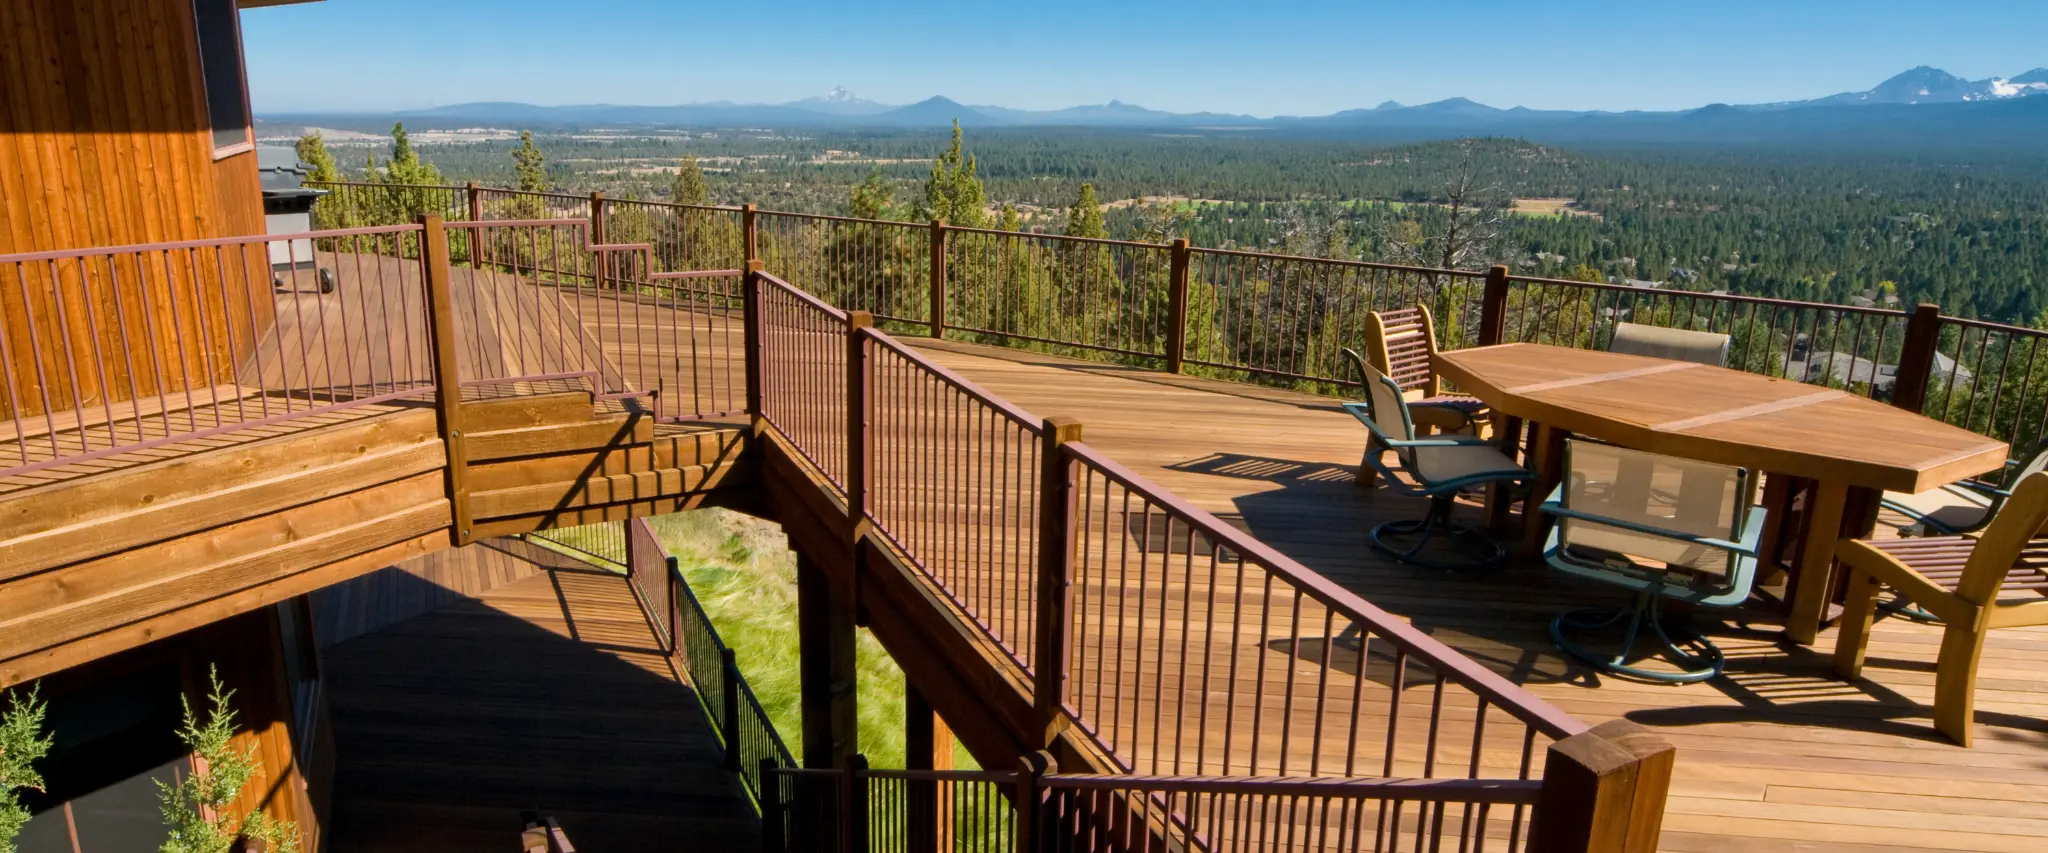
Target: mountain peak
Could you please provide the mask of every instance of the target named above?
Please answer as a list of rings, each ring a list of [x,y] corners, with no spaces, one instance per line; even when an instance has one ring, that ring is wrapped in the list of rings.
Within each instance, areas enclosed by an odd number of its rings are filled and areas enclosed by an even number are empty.
[[[830,92],[823,96],[820,100],[837,103],[858,102],[865,102],[866,100],[842,86],[835,86]]]
[[[2006,82],[2018,84],[2048,84],[2048,68],[2037,68],[2011,78]]]
[[[1372,109],[1375,111],[1383,111],[1404,109],[1406,105],[1394,100],[1386,100]]]

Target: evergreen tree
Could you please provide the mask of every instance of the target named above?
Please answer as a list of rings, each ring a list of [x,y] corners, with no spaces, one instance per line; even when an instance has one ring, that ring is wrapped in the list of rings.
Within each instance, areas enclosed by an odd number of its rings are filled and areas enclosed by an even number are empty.
[[[708,186],[696,156],[685,156],[680,160],[678,168],[671,185],[670,201],[677,204],[700,205],[710,205]]]
[[[334,159],[325,145],[322,134],[316,130],[301,136],[296,143],[296,156],[300,162],[311,165],[313,169],[305,180],[313,182],[332,182],[341,180],[341,175]]]
[[[274,821],[258,810],[238,819],[230,815],[228,808],[258,771],[254,744],[242,751],[232,747],[236,713],[228,706],[234,692],[225,689],[215,670],[210,669],[209,714],[202,724],[188,702],[183,702],[183,719],[177,735],[195,759],[195,770],[172,784],[156,781],[165,822],[173,831],[161,848],[162,853],[228,853],[238,836],[264,840],[273,853],[296,853],[298,845],[297,827],[289,821]]]
[[[520,131],[521,146],[512,153],[517,180],[518,189],[529,192],[546,192],[548,185],[544,154],[535,146],[531,131]]]
[[[1080,189],[1079,196],[1069,210],[1067,223],[1063,232],[1067,237],[1107,238],[1107,231],[1092,183],[1082,183]]]
[[[38,701],[37,690],[31,689],[25,698],[16,692],[9,692],[10,708],[0,718],[0,853],[16,853],[14,841],[31,816],[20,800],[17,792],[24,790],[42,791],[43,780],[33,767],[34,763],[47,755],[52,740],[42,731],[46,707]]]
[[[402,123],[394,124],[392,154],[390,160],[382,170],[382,183],[416,186],[441,184],[444,180],[437,168],[421,160],[411,143]]]
[[[930,176],[924,188],[924,197],[916,212],[919,219],[942,219],[950,224],[968,227],[981,227],[986,222],[986,198],[983,186],[976,174],[977,164],[974,155],[963,153],[963,134],[956,118],[953,125],[951,142],[947,151],[934,161]]]
[[[849,216],[862,219],[890,219],[895,189],[893,183],[886,178],[878,166],[873,168],[863,180],[852,188],[849,199]]]

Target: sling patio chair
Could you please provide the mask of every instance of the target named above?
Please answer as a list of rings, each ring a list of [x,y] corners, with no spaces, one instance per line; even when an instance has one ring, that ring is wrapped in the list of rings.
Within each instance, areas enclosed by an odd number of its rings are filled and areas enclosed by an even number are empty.
[[[1691,362],[1719,367],[1727,367],[1732,337],[1724,334],[1670,328],[1623,322],[1616,324],[1609,347],[1611,352]]]
[[[1437,569],[1475,569],[1493,566],[1506,556],[1506,548],[1484,530],[1453,523],[1451,517],[1458,493],[1468,488],[1495,483],[1525,483],[1533,474],[1485,440],[1468,434],[1418,438],[1408,404],[1397,381],[1365,364],[1355,351],[1342,350],[1365,379],[1366,401],[1342,403],[1342,407],[1364,425],[1370,433],[1360,472],[1375,471],[1399,494],[1429,498],[1432,504],[1421,519],[1389,521],[1372,528],[1368,537],[1371,547],[1401,562]],[[1425,549],[1440,535],[1463,553],[1454,558],[1432,558]],[[1414,484],[1410,485],[1383,461],[1390,450]]]
[[[1747,469],[1658,455],[1582,439],[1566,440],[1564,480],[1541,508],[1557,518],[1544,550],[1546,563],[1564,573],[1634,591],[1634,603],[1628,607],[1587,607],[1564,612],[1553,619],[1549,631],[1555,646],[1572,657],[1603,672],[1656,682],[1691,683],[1719,676],[1726,658],[1712,640],[1686,627],[1666,625],[1660,604],[1667,600],[1702,608],[1736,606],[1748,598],[1755,578],[1766,510],[1755,505],[1756,479]],[[1608,656],[1592,651],[1579,637],[1622,626],[1619,652]],[[1676,669],[1652,668],[1632,662],[1646,628],[1658,645],[1651,651]]]
[[[1859,678],[1864,662],[1880,584],[1939,618],[1944,629],[1936,666],[1934,717],[1936,729],[1964,747],[1971,746],[1976,673],[1990,629],[2048,625],[2048,539],[2040,538],[2048,516],[2048,472],[2035,471],[2021,478],[1994,517],[1976,534],[1875,541],[1844,539],[1838,545],[1838,557],[1849,572],[1847,594],[1835,651],[1834,668],[1845,679]]]
[[[1370,312],[1368,319],[1365,355],[1368,363],[1400,384],[1416,426],[1443,432],[1466,432],[1485,437],[1488,406],[1476,397],[1445,394],[1442,380],[1433,371],[1432,358],[1439,351],[1431,311],[1424,305],[1418,304],[1406,309]]]

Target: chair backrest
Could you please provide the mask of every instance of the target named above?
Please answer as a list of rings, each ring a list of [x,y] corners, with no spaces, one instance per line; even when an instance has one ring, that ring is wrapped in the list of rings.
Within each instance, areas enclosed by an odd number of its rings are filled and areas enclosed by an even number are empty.
[[[1678,329],[1623,322],[1616,325],[1609,348],[1611,352],[1686,361],[1726,368],[1731,344],[1730,335]]]
[[[1727,549],[1685,540],[1686,536],[1735,541],[1739,538],[1748,510],[1754,501],[1755,478],[1742,468],[1654,454],[1587,440],[1571,439],[1566,442],[1566,479],[1562,503],[1566,509],[1673,535],[1662,535],[1617,525],[1566,517],[1559,518],[1559,544],[1567,548],[1575,546],[1658,561],[1691,574],[1727,577],[1734,555]]]
[[[1371,312],[1368,318],[1366,355],[1370,364],[1380,372],[1394,379],[1404,393],[1418,397],[1436,396],[1441,393],[1441,382],[1434,373],[1431,358],[1437,349],[1432,315],[1426,306],[1418,304],[1405,309]]]
[[[1990,522],[1978,535],[1978,540],[1966,563],[1956,589],[1957,596],[1972,604],[1987,605],[1993,602],[2007,574],[2034,539],[2043,533],[2044,525],[2048,525],[2048,472],[2036,470],[2023,476],[2013,487],[2011,497],[2005,500]]]
[[[1353,365],[1358,372],[1373,429],[1384,437],[1400,441],[1412,441],[1415,437],[1413,423],[1406,404],[1406,400],[1398,383],[1390,377],[1366,363],[1356,351],[1345,348],[1340,351]]]

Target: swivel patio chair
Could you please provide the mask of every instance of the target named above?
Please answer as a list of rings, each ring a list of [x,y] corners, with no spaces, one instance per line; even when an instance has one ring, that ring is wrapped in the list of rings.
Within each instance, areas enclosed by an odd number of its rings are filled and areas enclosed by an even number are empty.
[[[1962,746],[1971,745],[1976,673],[1989,629],[2048,625],[2048,539],[2039,538],[2048,519],[2048,472],[2035,471],[2021,478],[1994,517],[1977,534],[1875,541],[1843,539],[1836,553],[1849,572],[1846,604],[1839,628],[1834,665],[1841,677],[1852,679],[1861,676],[1879,584],[1938,616],[1945,629],[1936,666],[1934,717],[1936,728]]]
[[[1490,567],[1505,557],[1507,549],[1483,530],[1453,523],[1451,517],[1457,495],[1466,488],[1496,483],[1525,483],[1533,475],[1486,441],[1470,434],[1419,438],[1408,405],[1396,381],[1366,364],[1355,352],[1346,348],[1343,352],[1364,378],[1366,401],[1342,404],[1370,433],[1360,472],[1375,471],[1399,494],[1430,498],[1431,504],[1423,518],[1385,522],[1371,529],[1368,542],[1374,549],[1404,563],[1439,569],[1474,569]],[[1460,558],[1442,559],[1430,557],[1426,549],[1440,535],[1465,552]],[[1405,483],[1396,470],[1383,463],[1387,451],[1391,451],[1414,484]]]
[[[1488,406],[1476,397],[1444,394],[1442,379],[1433,372],[1432,358],[1438,351],[1431,311],[1424,305],[1418,304],[1406,309],[1370,312],[1368,320],[1365,355],[1368,362],[1381,373],[1393,378],[1401,387],[1416,426],[1444,432],[1466,432],[1485,437]]]
[[[1547,563],[1561,572],[1635,591],[1632,606],[1579,608],[1557,615],[1550,624],[1551,639],[1562,652],[1602,672],[1655,682],[1692,683],[1719,676],[1726,660],[1712,640],[1686,627],[1666,625],[1660,604],[1670,600],[1698,607],[1732,607],[1748,598],[1755,578],[1766,510],[1755,505],[1756,479],[1747,469],[1658,455],[1580,439],[1570,439],[1565,450],[1566,478],[1541,508],[1558,519],[1543,551]],[[1580,636],[1622,626],[1620,650],[1612,655],[1598,654],[1582,643]],[[1650,668],[1633,662],[1646,629],[1655,639],[1653,653],[1676,669]]]
[[[1731,345],[1731,336],[1724,334],[1670,328],[1623,322],[1616,324],[1609,347],[1611,352],[1691,362],[1726,368]]]

